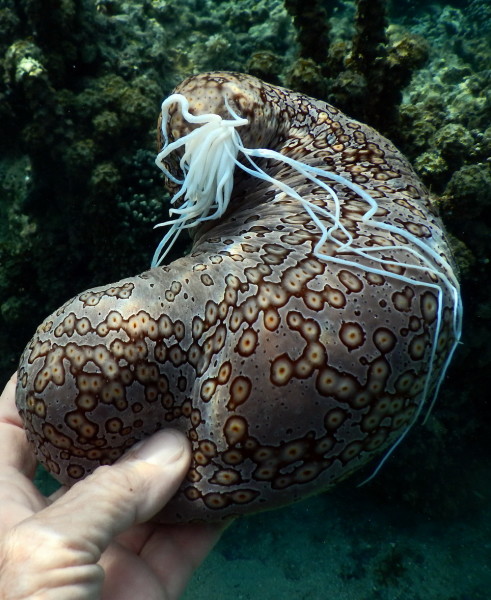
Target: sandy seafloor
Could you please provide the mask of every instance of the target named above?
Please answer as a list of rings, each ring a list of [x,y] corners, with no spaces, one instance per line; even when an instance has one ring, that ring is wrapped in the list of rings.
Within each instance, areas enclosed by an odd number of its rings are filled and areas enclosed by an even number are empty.
[[[491,596],[491,507],[488,501],[482,510],[468,513],[463,505],[461,514],[453,520],[429,518],[401,504],[382,504],[371,499],[367,488],[346,484],[341,492],[327,493],[274,512],[268,512],[238,520],[226,532],[214,550],[195,574],[184,596],[185,600],[469,600],[489,600]],[[477,489],[473,492],[483,500],[483,491]]]

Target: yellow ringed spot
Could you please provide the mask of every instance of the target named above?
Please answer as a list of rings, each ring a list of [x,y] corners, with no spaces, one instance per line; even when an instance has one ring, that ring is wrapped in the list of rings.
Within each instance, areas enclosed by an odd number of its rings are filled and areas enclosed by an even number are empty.
[[[293,374],[293,366],[290,360],[286,354],[284,354],[274,360],[271,365],[270,376],[271,380],[273,384],[281,386],[287,384],[291,378]]]

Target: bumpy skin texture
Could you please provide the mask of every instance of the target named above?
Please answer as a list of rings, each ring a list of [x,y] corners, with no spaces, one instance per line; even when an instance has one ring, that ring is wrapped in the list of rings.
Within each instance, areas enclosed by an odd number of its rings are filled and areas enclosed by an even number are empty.
[[[381,265],[352,254],[359,267],[348,267],[317,259],[312,250],[320,232],[301,205],[270,184],[236,170],[236,180],[229,210],[221,220],[197,228],[192,253],[170,264],[78,295],[45,320],[24,352],[19,369],[17,403],[35,454],[60,481],[70,485],[102,464],[111,463],[138,440],[167,425],[185,431],[193,446],[194,459],[184,485],[160,518],[167,521],[214,520],[284,504],[329,487],[349,475],[395,441],[411,421],[421,401],[435,335],[436,290],[399,281],[392,273],[404,273],[421,282],[440,282],[436,275],[403,267],[388,267],[384,275],[369,273],[363,267]],[[364,187],[379,203],[377,219],[417,235],[450,260],[440,221],[433,212],[426,191],[406,160],[389,141],[370,128],[352,120],[330,105],[241,74],[208,73],[185,80],[176,91],[185,95],[196,113],[216,112],[227,118],[224,93],[231,107],[251,122],[239,130],[245,147],[270,147],[288,156],[340,174]],[[342,219],[359,247],[408,243],[401,236],[372,228],[359,221],[368,207],[356,194],[340,184],[332,184],[342,203]],[[262,167],[306,198],[332,208],[332,201],[322,189],[280,162],[262,160]],[[435,381],[452,343],[452,301],[445,287],[443,321],[433,373]],[[421,264],[412,253],[400,248],[382,254],[405,264]],[[175,109],[169,129],[174,139],[190,131]],[[337,246],[329,241],[323,252],[335,255]]]

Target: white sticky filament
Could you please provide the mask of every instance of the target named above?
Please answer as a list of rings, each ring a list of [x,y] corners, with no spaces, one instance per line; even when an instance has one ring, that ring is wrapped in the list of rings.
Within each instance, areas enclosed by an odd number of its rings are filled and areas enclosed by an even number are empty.
[[[462,308],[459,284],[444,256],[435,251],[425,239],[421,239],[402,228],[377,220],[375,215],[379,207],[375,199],[363,188],[341,175],[306,164],[270,149],[250,149],[243,145],[236,128],[248,124],[248,120],[237,115],[225,100],[231,119],[223,119],[217,114],[192,115],[189,111],[189,102],[182,94],[173,94],[162,103],[162,131],[164,146],[155,161],[169,179],[182,187],[171,200],[171,205],[184,196],[181,208],[171,208],[169,213],[178,217],[155,226],[172,226],[157,247],[152,262],[152,267],[158,266],[169,251],[182,229],[195,227],[203,221],[220,218],[227,209],[233,189],[233,176],[236,165],[250,175],[270,183],[290,197],[299,201],[320,231],[320,236],[312,251],[318,259],[393,278],[411,285],[434,289],[438,308],[435,323],[435,330],[422,399],[411,421],[384,457],[369,480],[374,476],[420,416],[431,387],[438,340],[442,329],[444,289],[448,290],[453,303],[453,330],[454,342],[435,385],[427,416],[433,406],[453,355],[461,338]],[[324,179],[336,182],[355,192],[369,206],[361,220],[375,229],[398,235],[407,240],[407,244],[367,247],[353,245],[353,237],[341,222],[341,204],[336,192]],[[269,175],[255,163],[254,158],[271,159],[288,165],[326,191],[333,203],[334,209],[319,206],[304,198],[286,183]],[[167,126],[169,107],[172,103],[179,103],[184,120],[199,127],[172,143],[168,143]],[[184,151],[179,163],[184,178],[176,179],[165,167],[162,160],[183,145]],[[373,255],[380,252],[402,250],[413,255],[421,264],[403,263]],[[367,265],[352,259],[353,255],[382,265],[402,267],[414,275],[405,275],[389,272],[385,269]],[[336,256],[330,256],[321,251],[327,240],[337,245]],[[421,272],[433,275],[438,284],[419,280],[416,275]],[[239,152],[247,159],[247,165],[238,161]],[[342,242],[335,236],[334,232],[341,232],[346,241]],[[321,218],[333,222],[329,228]]]

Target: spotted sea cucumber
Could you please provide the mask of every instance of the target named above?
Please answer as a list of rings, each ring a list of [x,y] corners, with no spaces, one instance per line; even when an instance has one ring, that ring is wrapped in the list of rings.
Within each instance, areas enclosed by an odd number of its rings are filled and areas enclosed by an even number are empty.
[[[102,464],[112,463],[135,442],[167,425],[185,432],[193,447],[193,463],[177,495],[161,516],[164,521],[211,520],[285,504],[330,487],[399,441],[436,393],[460,336],[461,308],[459,288],[444,230],[424,187],[403,155],[375,130],[352,119],[330,105],[242,74],[218,72],[193,76],[182,83],[164,105],[161,117],[161,151],[158,160],[174,193],[171,228],[156,252],[153,268],[137,276],[92,289],[74,297],[44,321],[25,350],[19,366],[17,405],[36,456],[63,483],[72,484]],[[157,266],[180,229],[189,227],[194,240],[190,254],[164,266]]]

